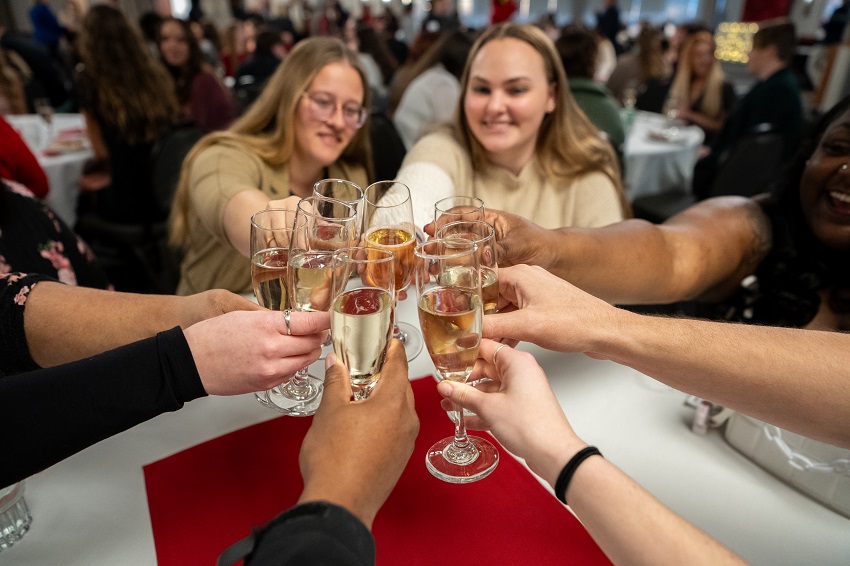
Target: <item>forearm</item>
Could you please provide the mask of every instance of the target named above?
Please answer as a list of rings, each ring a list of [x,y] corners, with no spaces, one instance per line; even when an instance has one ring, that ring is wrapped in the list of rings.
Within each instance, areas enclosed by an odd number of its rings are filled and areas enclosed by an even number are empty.
[[[227,202],[224,214],[224,226],[225,234],[232,247],[238,252],[246,257],[250,257],[251,248],[250,239],[250,220],[254,213],[265,209],[269,203],[269,197],[257,189],[252,189],[239,192]]]
[[[175,330],[95,357],[54,368],[38,370],[0,379],[0,422],[5,430],[16,430],[15,434],[7,435],[4,441],[4,464],[0,468],[0,485],[8,485],[44,469],[83,449],[162,413],[178,409],[186,402],[205,394],[188,346],[180,330]]]
[[[41,367],[49,367],[88,357],[139,340],[153,336],[158,332],[177,326],[185,327],[197,321],[199,309],[185,308],[193,301],[203,301],[199,298],[122,293],[70,286],[46,281],[38,284],[30,293],[24,313],[24,330],[31,357]]]
[[[716,541],[686,521],[664,505],[603,457],[591,456],[578,467],[567,489],[566,500],[591,535],[614,564],[676,565],[681,564],[720,564],[743,563],[740,559]]]
[[[594,346],[593,354],[630,366],[669,385],[806,436],[841,446],[850,447],[850,350],[850,335],[843,333],[652,317],[618,311],[616,319]]]

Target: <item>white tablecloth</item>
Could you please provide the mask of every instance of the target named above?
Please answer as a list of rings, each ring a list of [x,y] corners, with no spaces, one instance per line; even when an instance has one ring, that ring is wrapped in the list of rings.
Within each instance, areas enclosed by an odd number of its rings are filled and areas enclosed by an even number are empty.
[[[671,136],[670,141],[659,141],[649,137],[652,132],[659,133],[663,131],[665,124],[665,116],[647,112],[637,112],[626,139],[624,150],[626,194],[630,200],[640,197],[676,189],[683,191],[690,191],[693,174],[693,170],[704,135],[701,129],[695,126],[678,127],[675,135]]]
[[[755,565],[846,565],[850,556],[850,521],[819,504],[767,473],[730,447],[715,429],[705,436],[693,435],[688,426],[694,411],[684,406],[685,395],[626,367],[577,355],[564,355],[525,345],[521,348],[533,352],[549,376],[552,387],[578,434],[671,508]],[[208,397],[191,402],[178,412],[165,414],[96,445],[27,480],[25,496],[34,517],[31,531],[11,549],[0,553],[0,563],[21,566],[156,565],[156,558],[145,490],[142,466],[207,440],[277,416],[274,412],[261,406],[250,394],[236,397]],[[409,365],[412,378],[432,374],[435,370],[425,351]],[[410,298],[399,304],[402,320],[415,321],[415,300]],[[447,434],[452,425],[446,420]]]
[[[85,163],[93,155],[91,149],[86,148],[79,151],[48,156],[44,154],[44,149],[51,145],[51,133],[55,136],[65,130],[85,128],[84,118],[79,114],[58,114],[54,116],[52,128],[48,127],[39,115],[10,115],[4,117],[20,134],[28,145],[46,174],[49,184],[49,192],[45,202],[72,228],[76,220],[76,208],[79,191],[78,181]]]

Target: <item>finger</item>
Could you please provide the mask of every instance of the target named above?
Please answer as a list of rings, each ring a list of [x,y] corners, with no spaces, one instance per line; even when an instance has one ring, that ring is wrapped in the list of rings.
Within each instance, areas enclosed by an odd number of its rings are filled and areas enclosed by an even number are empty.
[[[279,332],[285,335],[291,333],[292,336],[315,334],[330,328],[330,314],[327,312],[306,312],[290,311],[290,318],[289,333],[286,325],[283,311],[277,311],[273,313],[276,317],[276,326]]]
[[[483,322],[482,334],[484,338],[488,338],[494,340],[505,338],[520,340],[524,338],[524,329],[527,328],[527,314],[521,311],[501,312],[485,316]]]
[[[479,357],[484,360],[486,365],[493,365],[499,373],[505,368],[503,361],[505,356],[509,356],[516,352],[512,348],[504,344],[491,340],[482,340],[479,352]]]
[[[352,395],[349,370],[339,359],[335,354],[329,353],[325,361],[325,370],[324,389],[322,402],[322,406],[328,403],[335,404],[349,403]]]
[[[435,233],[436,227],[434,222],[430,222],[424,226],[423,230],[428,236],[433,237]]]
[[[442,396],[461,407],[472,411],[478,413],[478,408],[483,400],[484,393],[478,391],[473,387],[462,383],[445,380],[437,385],[438,391]]]
[[[380,373],[380,379],[371,394],[370,398],[376,395],[401,395],[405,389],[410,389],[408,374],[408,365],[405,351],[403,346],[400,341],[393,339],[389,344],[385,361]],[[379,389],[386,392],[381,393]]]
[[[321,357],[321,348],[317,347],[305,353],[287,357],[280,360],[280,366],[279,375],[287,378],[291,376],[300,369],[309,366]],[[283,381],[276,377],[279,381],[275,381],[272,386],[279,384]]]

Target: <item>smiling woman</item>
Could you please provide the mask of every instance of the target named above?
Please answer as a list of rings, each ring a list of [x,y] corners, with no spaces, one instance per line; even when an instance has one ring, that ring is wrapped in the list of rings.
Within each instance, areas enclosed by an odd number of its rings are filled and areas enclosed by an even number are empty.
[[[489,28],[473,46],[461,82],[461,97],[453,124],[424,137],[411,149],[399,173],[399,180],[411,187],[417,207],[415,214],[418,225],[428,221],[432,202],[455,194],[482,198],[488,207],[513,211],[546,227],[567,226],[600,226],[621,220],[627,214],[628,206],[622,191],[619,170],[613,149],[577,106],[570,93],[559,57],[550,39],[538,29],[529,25],[502,24]]]
[[[365,187],[370,177],[371,151],[365,125],[369,103],[366,82],[355,55],[338,40],[326,37],[317,37],[300,42],[270,79],[267,87],[245,115],[226,131],[210,134],[199,142],[185,160],[172,215],[172,241],[184,249],[178,294],[189,294],[213,288],[222,288],[241,293],[251,292],[249,261],[250,245],[250,216],[259,210],[275,206],[274,201],[293,195],[303,197],[311,194],[313,184],[324,178],[343,178]]]

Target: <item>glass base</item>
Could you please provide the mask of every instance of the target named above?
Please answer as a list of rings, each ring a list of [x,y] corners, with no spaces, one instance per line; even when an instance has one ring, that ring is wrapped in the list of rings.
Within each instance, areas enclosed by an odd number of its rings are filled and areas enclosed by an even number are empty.
[[[323,391],[323,382],[309,373],[306,377],[309,390],[306,394],[293,394],[288,388],[289,384],[282,384],[267,391],[254,393],[260,403],[285,415],[292,416],[310,416],[314,414],[320,405]]]
[[[20,482],[0,490],[0,552],[12,546],[27,533],[32,522],[32,518],[27,505],[23,497],[24,483]]]
[[[422,350],[424,342],[421,334],[417,328],[411,324],[403,322],[396,323],[401,334],[392,336],[400,340],[403,344],[407,356],[407,360],[411,361],[417,357]]]
[[[432,446],[426,454],[426,465],[430,473],[439,479],[451,483],[471,483],[483,479],[493,472],[498,463],[499,453],[493,444],[482,438],[474,436],[468,436],[470,442],[475,448],[478,454],[473,454],[468,462],[461,464],[449,461],[453,447],[454,437],[445,438]]]

